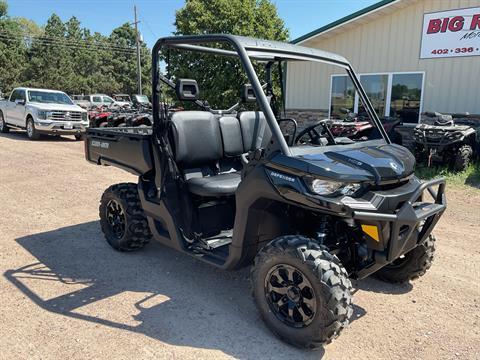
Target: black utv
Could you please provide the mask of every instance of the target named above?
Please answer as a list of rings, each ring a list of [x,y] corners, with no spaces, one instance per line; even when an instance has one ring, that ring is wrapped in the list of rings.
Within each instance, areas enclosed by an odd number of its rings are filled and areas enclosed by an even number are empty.
[[[350,64],[341,56],[292,44],[226,35],[204,35],[161,38],[153,48],[153,108],[154,120],[152,128],[117,128],[89,129],[86,142],[86,159],[92,163],[120,167],[138,176],[138,182],[113,185],[103,193],[100,205],[100,222],[107,241],[114,248],[121,251],[139,250],[153,238],[161,243],[223,269],[235,269],[252,264],[251,276],[254,299],[267,326],[283,340],[300,347],[314,348],[330,342],[348,323],[353,311],[351,279],[361,279],[373,274],[386,281],[405,282],[423,275],[431,265],[435,249],[435,238],[430,234],[445,209],[444,179],[421,182],[414,175],[415,158],[406,148],[392,144]],[[328,127],[328,119],[320,120],[299,138],[295,119],[281,117],[282,111],[273,111],[278,98],[282,98],[286,63],[303,64],[307,62],[345,71],[351,79],[372,123],[376,126],[378,138],[360,142],[333,136]],[[182,54],[181,61],[189,59],[186,54],[195,53],[195,60],[202,55],[228,58],[226,71],[246,74],[244,86],[238,87],[240,102],[226,110],[216,110],[200,97],[202,87],[209,79],[168,78],[159,70],[170,51]],[[189,110],[173,112],[162,106],[165,91],[174,92]],[[290,123],[291,133],[283,133],[279,124]]]
[[[476,148],[476,132],[474,128],[467,125],[456,125],[452,116],[439,113],[434,113],[426,112],[424,118],[423,123],[416,126],[413,133],[415,144],[414,152],[416,155],[417,161],[425,163],[429,166],[435,162],[445,164],[456,171],[463,171],[467,169],[471,162]]]

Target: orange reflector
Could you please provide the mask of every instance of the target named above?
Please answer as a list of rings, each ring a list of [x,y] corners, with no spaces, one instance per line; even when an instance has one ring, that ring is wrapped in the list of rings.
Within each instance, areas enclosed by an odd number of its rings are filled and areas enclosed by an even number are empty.
[[[365,233],[375,240],[375,241],[379,241],[379,234],[377,226],[373,225],[368,225],[362,224],[361,226],[364,233]]]

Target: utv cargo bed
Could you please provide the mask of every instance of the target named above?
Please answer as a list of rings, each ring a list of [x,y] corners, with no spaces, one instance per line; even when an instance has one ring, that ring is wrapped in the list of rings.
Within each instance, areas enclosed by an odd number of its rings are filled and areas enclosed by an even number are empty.
[[[152,131],[151,127],[119,127],[115,128],[96,128],[88,129],[86,133],[85,152],[87,161],[100,165],[110,165],[118,167],[138,176],[145,174],[153,168],[152,159],[151,141]]]

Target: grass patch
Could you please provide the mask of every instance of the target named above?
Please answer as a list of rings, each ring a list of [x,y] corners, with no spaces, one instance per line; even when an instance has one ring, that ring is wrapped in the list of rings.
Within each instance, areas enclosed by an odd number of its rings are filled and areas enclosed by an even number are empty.
[[[446,167],[418,167],[414,173],[421,179],[427,180],[440,177],[444,177],[448,184],[456,186],[465,186],[480,189],[480,161],[470,165],[468,169],[462,172],[455,172],[451,170]]]

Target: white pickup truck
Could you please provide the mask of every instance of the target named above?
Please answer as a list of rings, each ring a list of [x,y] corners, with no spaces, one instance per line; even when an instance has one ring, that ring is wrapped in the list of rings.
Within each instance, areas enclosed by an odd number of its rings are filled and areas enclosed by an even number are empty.
[[[58,135],[74,135],[77,140],[81,140],[89,123],[88,115],[87,111],[74,104],[72,100],[63,92],[52,90],[28,88],[17,88],[12,91],[9,99],[0,101],[0,132],[5,133],[9,131],[9,128],[17,128],[26,129],[27,135],[29,139],[34,140],[38,139],[41,134]]]

